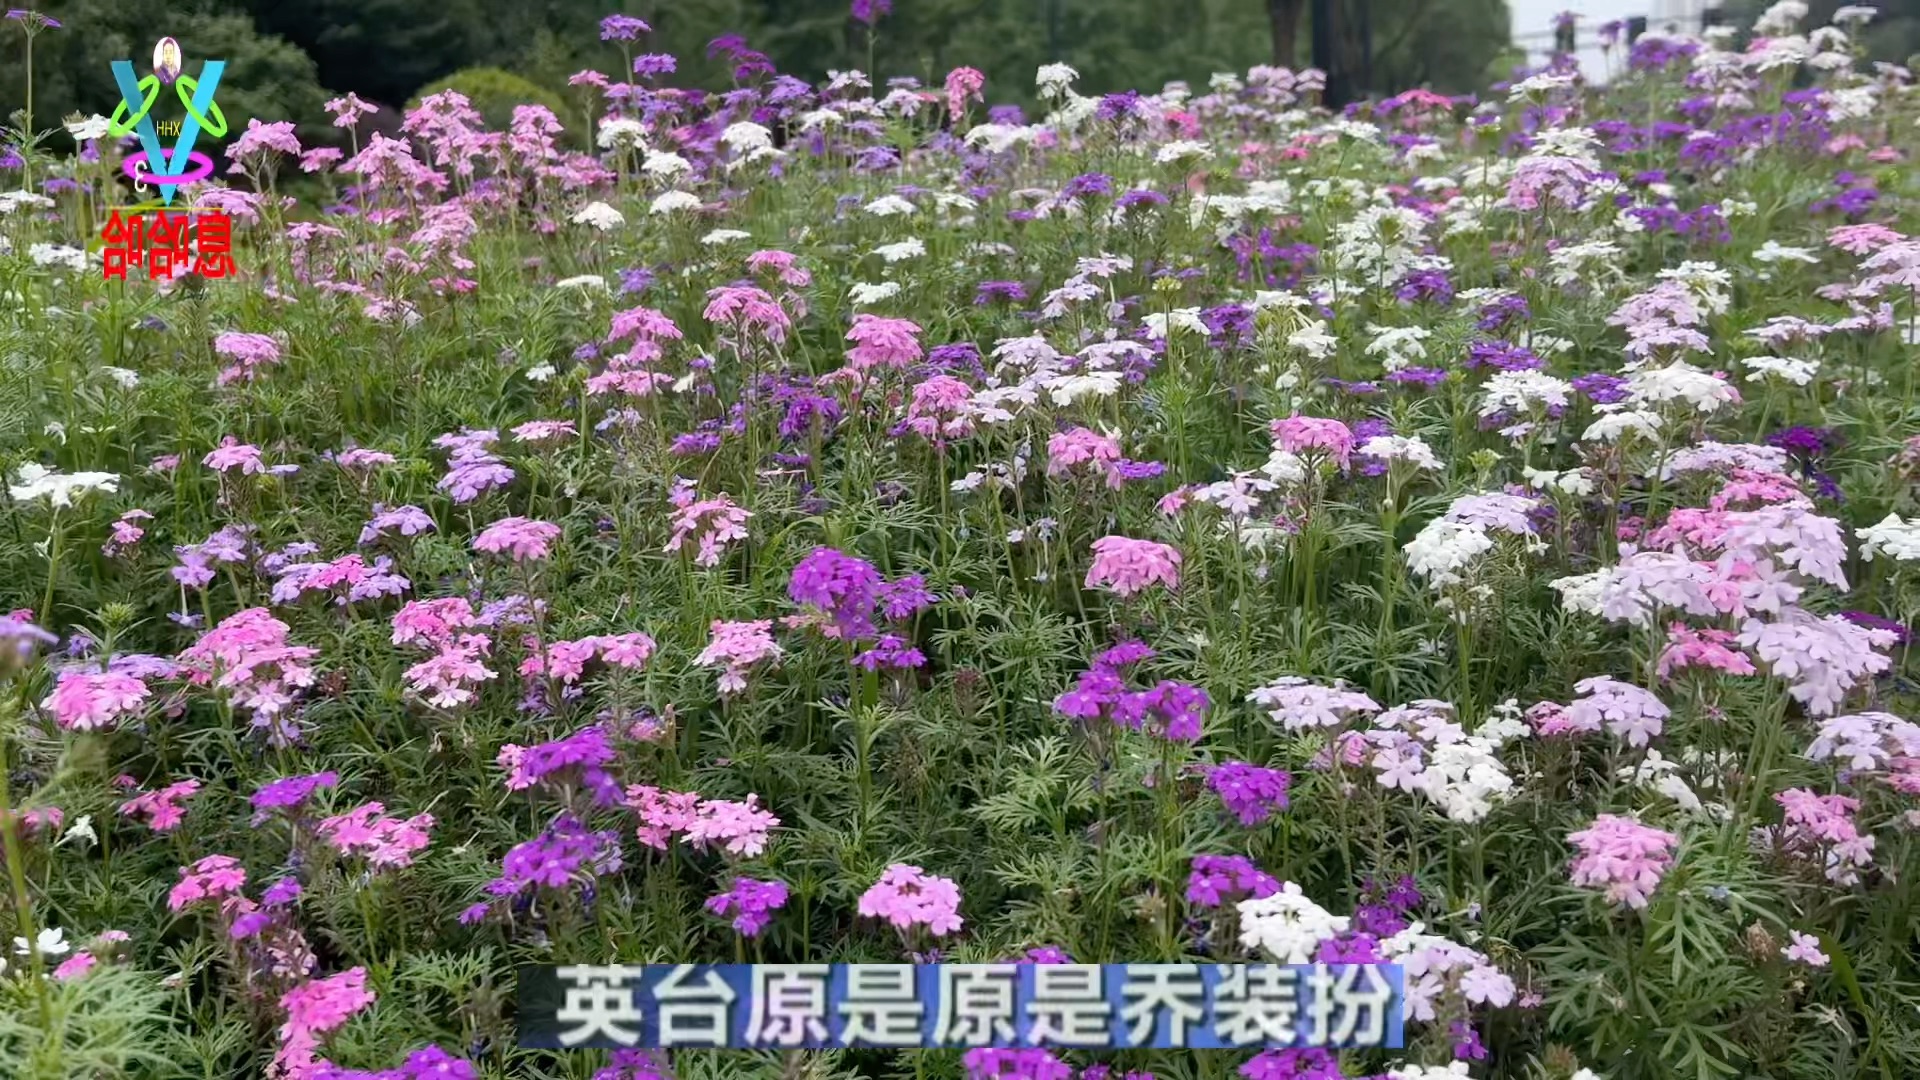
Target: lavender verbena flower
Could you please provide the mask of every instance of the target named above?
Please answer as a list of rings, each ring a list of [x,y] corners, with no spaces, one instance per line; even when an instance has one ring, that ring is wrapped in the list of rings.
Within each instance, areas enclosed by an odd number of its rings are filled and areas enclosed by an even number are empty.
[[[1237,1073],[1246,1080],[1341,1080],[1346,1074],[1341,1071],[1338,1059],[1333,1051],[1315,1048],[1265,1050],[1240,1066]]]
[[[511,791],[524,790],[537,784],[550,787],[576,784],[591,792],[600,805],[615,806],[621,801],[622,787],[603,767],[615,761],[616,753],[604,729],[598,725],[592,725],[563,738],[527,747],[509,743],[502,746],[496,761],[509,774],[504,786]]]
[[[1288,808],[1291,777],[1285,770],[1272,769],[1241,762],[1229,762],[1212,768],[1207,775],[1207,786],[1219,795],[1225,807],[1235,815],[1243,826],[1252,827],[1267,821],[1274,813]]]
[[[773,913],[785,905],[789,897],[789,887],[782,880],[763,881],[742,878],[736,879],[728,891],[710,897],[705,904],[707,910],[718,916],[733,915],[732,924],[735,930],[747,937],[757,937],[770,922]]]
[[[963,1066],[968,1080],[1069,1080],[1073,1072],[1072,1068],[1046,1049],[1015,1049],[975,1048],[963,1054]]]
[[[868,637],[874,633],[873,612],[885,583],[870,563],[831,548],[818,547],[794,567],[788,590],[790,598],[829,617],[832,625],[826,628],[829,636],[851,638]]]
[[[1607,373],[1596,372],[1575,377],[1571,381],[1572,387],[1596,404],[1611,404],[1624,401],[1628,398],[1627,379]]]
[[[622,14],[608,15],[600,21],[601,41],[628,41],[636,39],[642,34],[651,33],[651,27],[644,21],[638,18]]]
[[[255,810],[253,824],[257,826],[269,819],[271,810],[297,810],[315,790],[337,786],[339,779],[338,772],[326,771],[307,775],[288,777],[268,782],[256,791],[250,801]]]
[[[1246,896],[1262,899],[1280,892],[1280,881],[1255,867],[1251,860],[1243,856],[1198,855],[1193,858],[1186,898],[1189,904],[1204,908],[1220,907]]]
[[[879,586],[878,597],[882,611],[889,620],[904,620],[931,607],[938,601],[938,597],[926,588],[924,577],[915,574]]]
[[[503,859],[501,876],[486,885],[486,892],[495,897],[514,897],[543,888],[559,891],[587,891],[599,874],[617,873],[623,864],[620,848],[619,834],[616,830],[590,831],[576,818],[564,814],[537,837],[513,847]]]
[[[42,647],[58,644],[58,637],[32,623],[30,613],[16,612],[0,617],[0,675],[7,674],[30,663]]]

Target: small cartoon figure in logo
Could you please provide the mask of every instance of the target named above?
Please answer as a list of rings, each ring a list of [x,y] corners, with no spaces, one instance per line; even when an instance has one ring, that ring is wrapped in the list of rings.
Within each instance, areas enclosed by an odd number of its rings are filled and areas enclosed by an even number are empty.
[[[163,85],[170,85],[179,77],[183,66],[181,49],[177,41],[171,37],[163,37],[155,45],[153,55],[153,64],[155,74]]]

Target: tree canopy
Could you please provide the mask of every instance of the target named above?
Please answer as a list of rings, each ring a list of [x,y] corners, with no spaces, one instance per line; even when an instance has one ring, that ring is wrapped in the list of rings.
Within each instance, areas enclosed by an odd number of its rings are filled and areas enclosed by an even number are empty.
[[[572,100],[566,78],[583,67],[612,72],[628,61],[616,43],[601,41],[598,24],[612,6],[602,0],[555,0],[534,6],[465,0],[179,0],[135,7],[108,0],[64,0],[44,7],[64,28],[38,36],[34,61],[36,120],[44,128],[72,111],[110,113],[117,97],[107,66],[112,58],[143,57],[162,33],[180,39],[190,59],[217,55],[230,61],[220,95],[224,110],[235,120],[320,119],[316,105],[325,94],[347,92],[398,107],[460,70],[490,68],[514,74],[548,93]],[[1202,86],[1211,74],[1266,63],[1308,64],[1308,0],[1196,0],[1176,5],[1157,0],[896,0],[872,29],[854,19],[845,0],[625,0],[623,13],[646,19],[654,31],[629,47],[675,55],[677,84],[725,87],[729,73],[704,55],[708,40],[738,32],[786,72],[817,80],[832,70],[869,69],[936,82],[955,64],[980,64],[995,102],[1031,103],[1034,70],[1048,62],[1068,62],[1089,91],[1155,90],[1175,79]],[[1508,38],[1506,0],[1369,0],[1375,52],[1373,89],[1385,93],[1422,82],[1453,93],[1478,88],[1504,53]],[[0,97],[16,107],[25,97],[25,67],[15,62],[18,40],[1,42]]]

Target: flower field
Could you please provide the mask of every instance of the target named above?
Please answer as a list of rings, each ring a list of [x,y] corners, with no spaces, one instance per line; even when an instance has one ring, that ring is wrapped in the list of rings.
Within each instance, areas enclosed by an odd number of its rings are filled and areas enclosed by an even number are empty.
[[[0,163],[0,446],[8,479],[0,570],[0,823],[4,823],[0,1075],[28,1078],[779,1078],[1775,1080],[1920,1077],[1920,730],[1910,627],[1920,612],[1920,219],[1909,161],[1920,113],[1907,71],[1856,59],[1857,8],[1815,28],[1792,1],[1767,11],[1748,44],[1652,35],[1614,47],[1605,89],[1549,67],[1472,101],[1415,90],[1335,114],[1318,107],[1319,73],[1263,68],[1153,93],[1083,95],[1063,64],[1042,68],[1026,115],[965,67],[933,86],[848,73],[808,86],[731,37],[732,92],[680,91],[637,18],[603,23],[608,69],[575,75],[576,117],[524,105],[497,131],[453,91],[420,101],[396,139],[367,129],[356,97],[328,105],[341,146],[303,146],[292,122],[236,124],[218,175],[180,200],[232,217],[234,274],[206,275],[206,255],[109,280],[99,251],[125,149],[84,122]],[[1406,966],[1408,1046],[1365,1051],[548,1052],[515,1047],[517,964],[933,961],[1380,961]]]

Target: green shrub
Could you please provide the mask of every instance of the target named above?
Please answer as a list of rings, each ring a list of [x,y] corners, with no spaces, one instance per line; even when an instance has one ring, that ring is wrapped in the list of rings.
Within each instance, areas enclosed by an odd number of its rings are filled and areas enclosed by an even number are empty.
[[[569,128],[569,134],[562,139],[572,138],[573,123],[569,121],[569,106],[560,96],[514,73],[496,67],[472,67],[457,71],[420,89],[406,107],[410,112],[426,97],[449,90],[456,90],[466,96],[490,128],[502,129],[510,125],[515,107],[527,104],[544,105]]]

